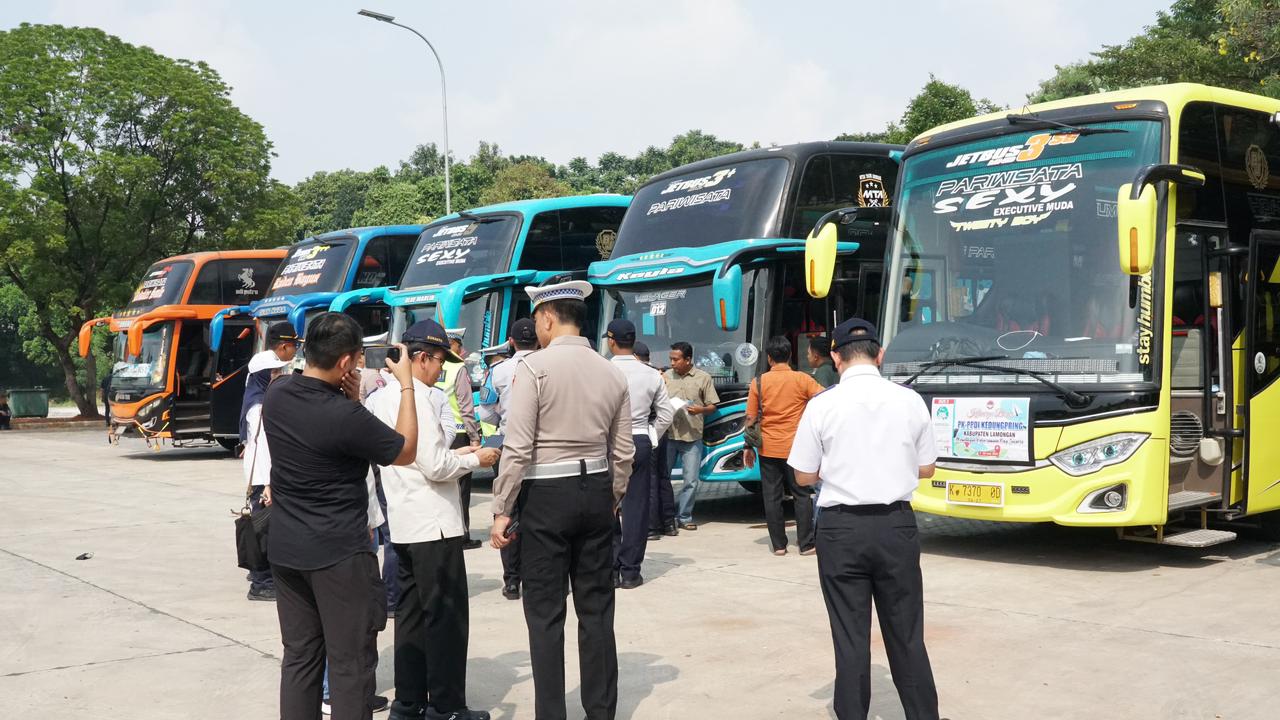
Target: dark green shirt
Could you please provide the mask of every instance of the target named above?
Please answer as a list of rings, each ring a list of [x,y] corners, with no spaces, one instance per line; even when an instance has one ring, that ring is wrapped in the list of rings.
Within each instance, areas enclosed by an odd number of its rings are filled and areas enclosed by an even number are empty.
[[[826,362],[811,371],[811,376],[821,385],[826,389],[839,382],[839,375],[830,362]]]

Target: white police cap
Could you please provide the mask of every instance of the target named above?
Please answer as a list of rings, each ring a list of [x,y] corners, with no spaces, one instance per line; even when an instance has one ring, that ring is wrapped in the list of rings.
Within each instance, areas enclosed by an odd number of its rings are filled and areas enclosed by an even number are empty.
[[[525,287],[525,292],[529,295],[533,309],[545,302],[566,299],[583,300],[591,294],[593,289],[590,283],[578,280],[564,282],[537,287],[529,286]]]
[[[451,340],[456,340],[460,341],[464,339],[466,331],[466,328],[454,328],[445,330],[446,336]]]

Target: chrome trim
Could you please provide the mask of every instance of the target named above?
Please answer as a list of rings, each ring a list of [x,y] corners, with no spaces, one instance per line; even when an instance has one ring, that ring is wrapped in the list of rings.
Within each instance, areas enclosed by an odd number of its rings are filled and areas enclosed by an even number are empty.
[[[1110,417],[1154,411],[1159,406],[1145,406],[1143,407],[1127,409],[1070,418],[1065,420],[1043,421],[1038,421],[1034,423],[1034,427],[1054,427],[1070,425]]]

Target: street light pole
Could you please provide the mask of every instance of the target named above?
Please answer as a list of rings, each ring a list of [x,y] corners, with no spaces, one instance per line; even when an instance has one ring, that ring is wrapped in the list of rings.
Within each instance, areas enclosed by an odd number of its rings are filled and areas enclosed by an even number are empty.
[[[396,22],[393,16],[364,9],[360,9],[358,14],[408,30],[419,37],[428,47],[437,62],[440,71],[443,123],[444,142],[446,214],[451,214],[451,177],[450,168],[451,164],[449,148],[447,103],[446,81],[443,64],[438,53],[428,39],[415,29],[406,25]]]

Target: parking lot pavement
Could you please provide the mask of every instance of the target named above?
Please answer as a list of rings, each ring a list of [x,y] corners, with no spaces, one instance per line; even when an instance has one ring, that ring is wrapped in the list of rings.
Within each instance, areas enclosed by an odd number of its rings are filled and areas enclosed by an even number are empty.
[[[85,716],[92,718],[274,718],[281,649],[273,604],[246,601],[244,571],[235,567],[231,514],[244,500],[240,466],[219,449],[148,451],[139,440],[108,447],[99,431],[22,432],[0,434],[0,504],[0,719]],[[1275,718],[1275,668],[1280,667],[1279,548],[1247,539],[1200,551],[1119,542],[1111,532],[1040,526],[1009,526],[921,515],[928,642],[945,715],[957,720],[1020,718]],[[756,718],[829,716],[834,660],[813,557],[770,555],[757,498],[734,486],[710,487],[697,513],[701,528],[650,544],[644,586],[618,595],[617,628],[620,665],[620,718]],[[472,603],[468,701],[500,718],[532,717],[532,685],[520,605],[501,598],[498,553],[485,547],[466,554]],[[878,634],[874,632],[872,717],[902,718]],[[391,689],[390,631],[380,637],[379,689]],[[573,620],[566,632],[571,716],[577,704]],[[472,501],[477,534],[485,530],[489,498],[482,483]]]

